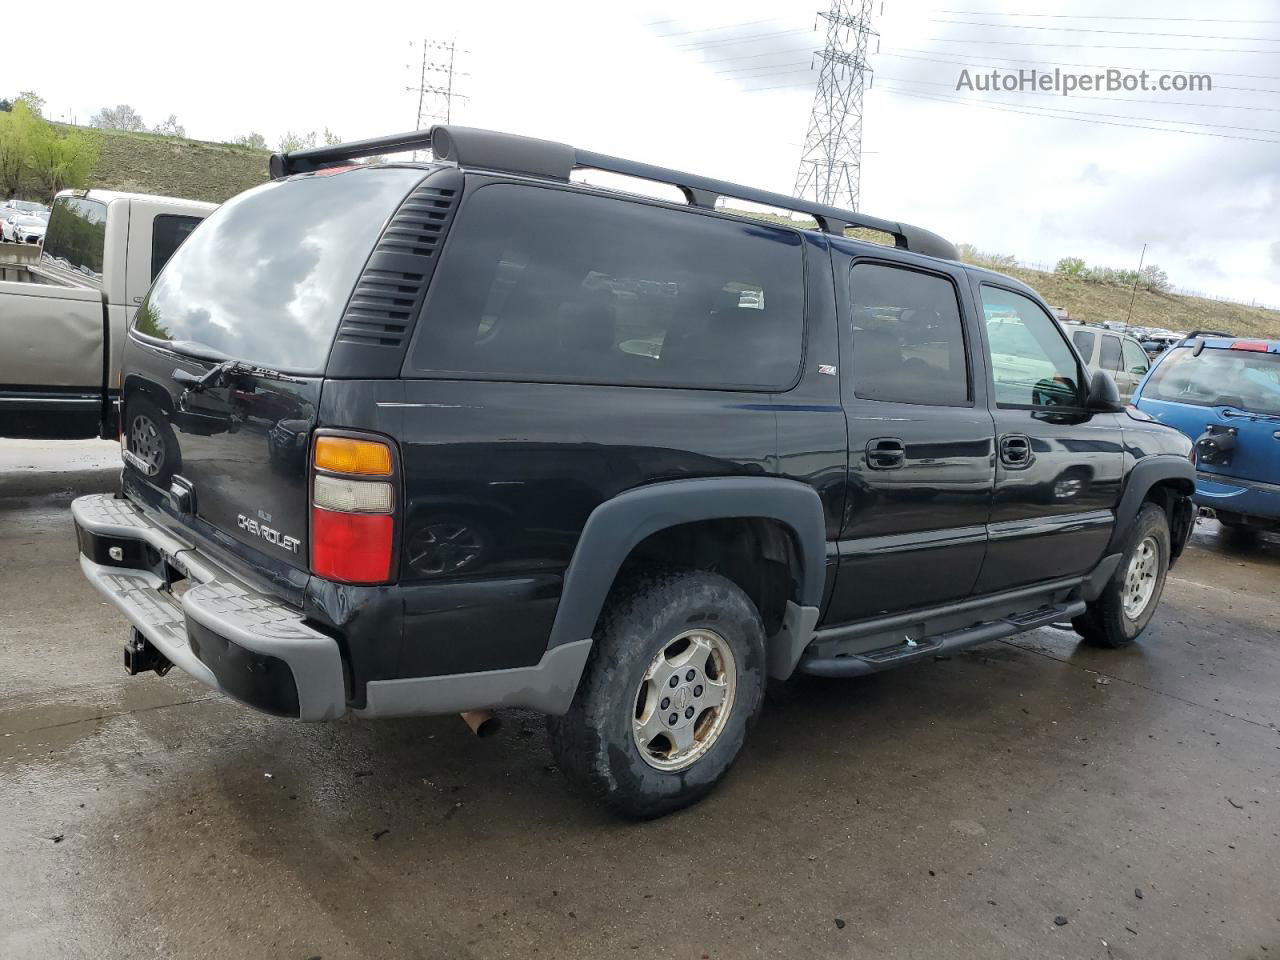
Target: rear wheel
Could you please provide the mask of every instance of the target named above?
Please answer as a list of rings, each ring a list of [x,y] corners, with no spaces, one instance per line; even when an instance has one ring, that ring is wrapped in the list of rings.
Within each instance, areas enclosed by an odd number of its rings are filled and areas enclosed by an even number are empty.
[[[1148,503],[1143,506],[1126,535],[1124,553],[1115,573],[1099,597],[1088,605],[1086,612],[1072,621],[1072,625],[1085,641],[1100,646],[1115,648],[1130,645],[1149,623],[1159,603],[1169,566],[1171,540],[1167,515],[1157,504]]]
[[[552,750],[566,776],[622,814],[640,818],[658,817],[698,801],[730,770],[761,704],[765,685],[764,630],[757,610],[740,588],[725,578],[705,571],[644,576],[618,592],[602,616],[588,664],[568,714],[549,719]]]

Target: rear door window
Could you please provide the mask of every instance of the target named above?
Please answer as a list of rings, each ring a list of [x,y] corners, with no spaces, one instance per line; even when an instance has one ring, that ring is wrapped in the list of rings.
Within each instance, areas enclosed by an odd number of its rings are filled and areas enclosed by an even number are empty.
[[[965,342],[956,289],[952,282],[942,277],[913,270],[874,263],[856,263],[851,272],[853,386],[857,398],[924,405],[967,406],[971,397]]]
[[[1121,369],[1122,354],[1120,339],[1113,335],[1103,335],[1098,364],[1099,368],[1114,374]]]
[[[746,223],[597,194],[511,184],[481,186],[466,200],[449,237],[417,327],[408,367],[421,375],[537,381],[765,389],[788,388],[798,375],[803,343],[803,267],[801,237],[794,231],[757,223]]]

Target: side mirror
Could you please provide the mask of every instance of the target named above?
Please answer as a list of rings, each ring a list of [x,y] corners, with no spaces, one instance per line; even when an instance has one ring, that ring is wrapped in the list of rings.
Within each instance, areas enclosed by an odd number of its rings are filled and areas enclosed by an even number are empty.
[[[1087,408],[1090,412],[1101,413],[1116,413],[1123,412],[1125,406],[1121,399],[1117,385],[1111,375],[1103,370],[1097,370],[1093,374],[1090,382],[1087,401]]]

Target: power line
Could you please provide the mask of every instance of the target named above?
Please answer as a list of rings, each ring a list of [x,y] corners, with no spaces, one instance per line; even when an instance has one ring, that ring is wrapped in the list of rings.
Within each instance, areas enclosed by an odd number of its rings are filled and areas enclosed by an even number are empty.
[[[1140,45],[1106,45],[1093,44],[1088,47],[1095,50],[1112,49],[1134,49],[1152,51],[1172,51],[1206,53],[1234,53],[1274,55],[1278,51],[1272,50],[1230,49],[1218,48],[1155,47]],[[1081,43],[1051,43],[1035,41],[1009,41],[943,38],[933,37],[927,38],[928,42],[969,43],[989,44],[1011,46],[1060,47],[1077,48],[1085,45]]]
[[[1003,112],[1015,113],[1043,118],[1092,123],[1101,125],[1240,141],[1280,144],[1280,140],[1275,140],[1217,133],[1209,131],[1183,130],[1114,121],[1090,119],[1086,117],[1064,116],[1043,112],[1040,108],[1003,106],[986,103],[981,101],[941,97],[934,95],[885,87],[885,92],[899,96],[941,103],[955,103]]]
[[[1171,101],[1154,98],[1103,97],[1071,94],[1069,100],[1089,100],[1107,102],[1125,102],[1222,109],[1234,109],[1273,112],[1280,112],[1280,107],[1269,107],[1246,105],[1177,101]],[[943,86],[955,91],[956,85],[947,81],[933,81],[899,78],[877,74],[882,80],[899,83],[920,84],[934,86]],[[1059,94],[1049,91],[1025,90],[1018,93],[1046,96],[1054,96],[1064,100],[1069,99]]]
[[[724,75],[722,74],[741,73],[744,71],[770,71],[800,67],[810,70],[813,69],[812,62],[799,61],[798,62],[783,64],[776,64],[765,66],[744,67],[736,68],[724,68],[713,71],[714,73]]]
[[[782,18],[774,17],[731,24],[720,27],[693,29],[657,34],[661,39],[698,33],[705,34],[723,32],[729,30],[766,23],[776,22]],[[645,25],[653,25],[664,22],[676,23],[674,19],[664,21],[654,21]]]
[[[1100,117],[1158,123],[1175,123],[1185,125],[1221,129],[1239,130],[1280,135],[1280,129],[1257,128],[1240,125],[1222,124],[1199,121],[1171,120],[1159,118],[1103,113],[1092,111],[1078,111],[1063,107],[1043,107],[1027,104],[1023,104],[1030,109],[1075,114],[1090,117]],[[958,97],[946,97],[951,101],[964,103],[979,102],[970,98]],[[932,96],[942,96],[935,94],[928,94]]]
[[[927,22],[976,27],[991,27],[999,29],[1014,29],[1044,31],[1075,32],[1117,35],[1186,38],[1206,40],[1210,39],[1273,42],[1280,42],[1280,38],[1268,38],[1233,35],[1212,35],[1143,31],[1131,31],[1062,26],[1046,26],[1019,24],[1004,24],[932,18]]]
[[[1050,61],[1049,65],[1084,67],[1105,70],[1110,68],[1140,70],[1169,73],[1190,73],[1197,72],[1180,68],[1163,68],[1144,66],[1109,64],[1108,65],[1057,61]],[[949,53],[950,56],[973,60],[978,59],[1017,63],[1046,64],[1043,60],[957,53]],[[1215,70],[1213,75],[1251,79],[1280,80],[1280,75],[1258,75],[1228,72]],[[893,50],[905,50],[918,54],[940,54],[946,51],[911,48],[889,48]],[[878,51],[878,55],[904,56],[886,51]],[[938,60],[943,63],[955,63],[949,60]],[[912,59],[928,59],[923,57],[908,57]]]
[[[1267,24],[1280,24],[1280,20],[1267,20],[1212,18],[1153,16],[1104,15],[1084,15],[1037,13],[1005,13],[998,11],[968,11],[943,9],[935,12],[947,14],[981,16],[1005,16],[1070,19],[1107,20],[1170,21],[1214,23]]]
[[[701,49],[712,47],[729,46],[755,42],[760,40],[784,35],[810,32],[808,28],[796,28],[755,35],[748,37],[723,39],[703,42],[699,41],[677,44],[680,49]]]

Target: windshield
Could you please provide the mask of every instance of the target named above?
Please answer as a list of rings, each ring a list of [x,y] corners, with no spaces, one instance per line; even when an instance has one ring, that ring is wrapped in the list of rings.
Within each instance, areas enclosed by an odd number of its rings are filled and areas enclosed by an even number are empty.
[[[322,373],[343,310],[383,226],[425,172],[419,168],[359,168],[335,174],[302,176],[263,185],[229,200],[194,230],[164,267],[136,316],[135,331],[153,339],[181,342],[182,349],[203,352],[300,373]]]
[[[1197,358],[1192,347],[1181,347],[1172,352],[1155,370],[1143,391],[1144,397],[1173,402],[1206,406],[1229,406],[1253,412],[1280,416],[1280,355],[1253,351],[1206,348]]]

